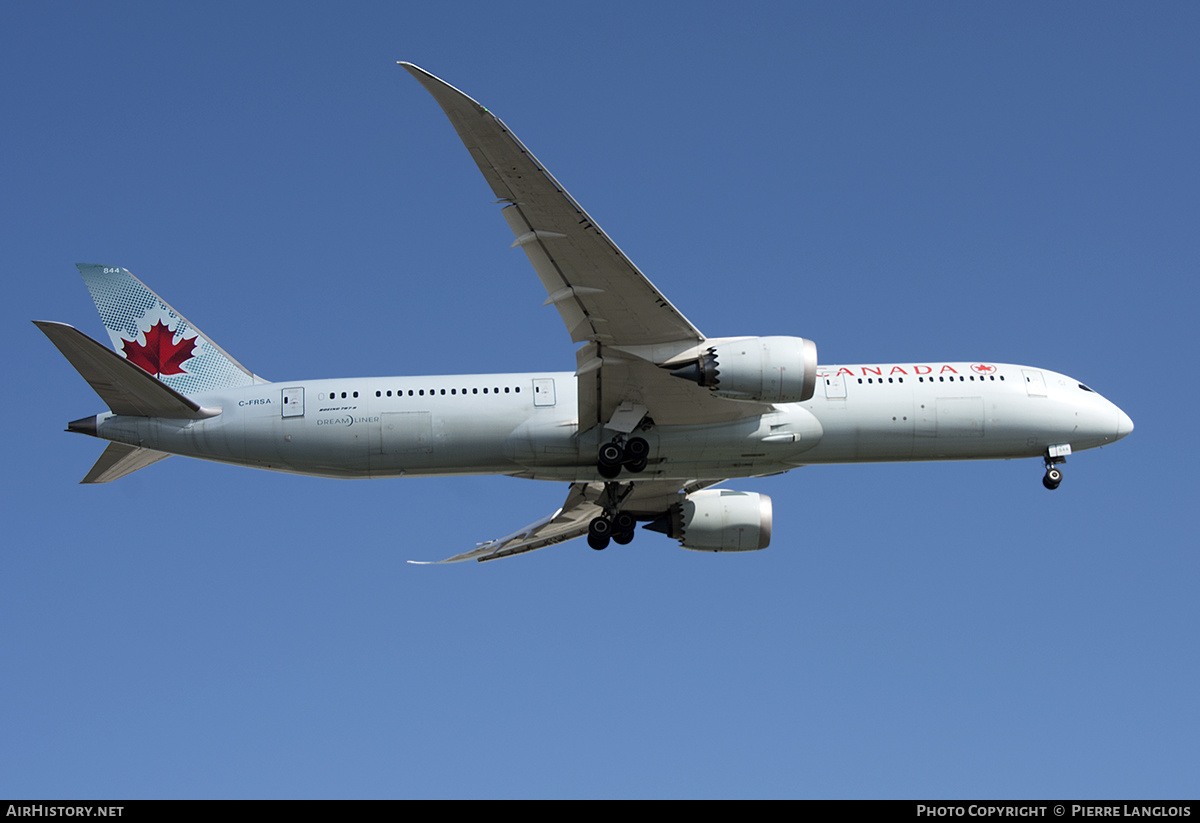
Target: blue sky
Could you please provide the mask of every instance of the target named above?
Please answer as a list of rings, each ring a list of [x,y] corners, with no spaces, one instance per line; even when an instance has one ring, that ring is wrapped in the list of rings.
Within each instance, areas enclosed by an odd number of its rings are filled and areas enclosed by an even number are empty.
[[[1200,8],[1190,3],[657,4],[223,4],[7,3],[1,6],[0,246],[9,262],[3,313],[7,436],[0,608],[0,795],[54,797],[529,796],[1196,797],[1200,767],[1200,664],[1193,364],[1200,248]],[[1039,461],[821,467],[731,485],[773,496],[777,527],[769,550],[744,556],[689,553],[657,534],[598,554],[579,541],[504,562],[427,569],[404,562],[453,554],[539,518],[561,504],[564,488],[504,478],[338,481],[285,476],[175,458],[104,487],[77,486],[102,445],[61,430],[103,404],[28,320],[57,319],[104,337],[74,262],[125,265],[241,361],[269,379],[574,368],[573,347],[472,162],[434,101],[394,62],[403,58],[442,76],[497,112],[687,317],[709,335],[799,334],[817,341],[823,363],[975,359],[1036,365],[1077,376],[1130,413],[1138,430],[1119,445],[1072,456],[1059,491],[1044,491]]]

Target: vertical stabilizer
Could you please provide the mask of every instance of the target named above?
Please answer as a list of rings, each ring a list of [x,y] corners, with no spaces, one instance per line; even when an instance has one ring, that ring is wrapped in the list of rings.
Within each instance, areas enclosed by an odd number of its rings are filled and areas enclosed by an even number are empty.
[[[87,264],[77,264],[94,301],[116,352],[184,396],[213,390],[268,382],[251,373],[128,271],[118,267]]]

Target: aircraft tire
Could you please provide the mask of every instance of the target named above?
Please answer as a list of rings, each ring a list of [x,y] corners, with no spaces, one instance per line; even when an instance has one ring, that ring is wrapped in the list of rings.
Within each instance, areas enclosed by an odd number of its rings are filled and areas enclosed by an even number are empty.
[[[607,518],[602,516],[595,518],[590,522],[588,532],[590,538],[591,536],[607,538],[611,537],[613,530],[613,523]]]
[[[603,463],[599,463],[597,467],[598,472],[603,478],[611,480],[619,476],[621,469],[620,465],[613,466],[607,465]]]
[[[625,463],[631,463],[648,458],[650,448],[648,442],[644,439],[639,437],[635,437],[628,440],[624,446],[623,455]]]
[[[614,533],[632,532],[636,527],[636,518],[632,515],[626,512],[619,512],[612,518],[611,527]]]
[[[624,452],[621,446],[616,443],[607,443],[600,447],[598,455],[598,462],[600,466],[615,466],[619,467],[624,460]]]

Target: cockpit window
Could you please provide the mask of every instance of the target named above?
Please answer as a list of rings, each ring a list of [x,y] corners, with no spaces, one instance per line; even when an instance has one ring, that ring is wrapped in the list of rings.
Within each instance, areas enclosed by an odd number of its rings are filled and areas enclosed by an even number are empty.
[[[1085,391],[1094,393],[1094,391],[1085,385],[1081,383],[1078,384],[1078,385],[1080,389],[1084,390]]]

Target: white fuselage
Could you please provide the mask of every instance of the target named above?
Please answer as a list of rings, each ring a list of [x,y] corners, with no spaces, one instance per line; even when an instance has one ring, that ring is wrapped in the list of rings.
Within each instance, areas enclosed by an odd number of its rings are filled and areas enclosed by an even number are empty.
[[[154,450],[284,472],[342,478],[484,474],[500,474],[559,481],[599,481],[595,457],[600,431],[579,432],[575,374],[563,372],[319,380],[264,384],[194,396],[196,401],[221,413],[203,420],[177,420],[102,414],[97,417],[97,434],[102,438]],[[807,464],[1038,457],[1050,446],[1069,445],[1074,451],[1106,445],[1126,435],[1133,425],[1116,406],[1067,375],[1009,364],[935,363],[821,367],[815,396],[806,402],[777,404],[767,413],[730,422],[693,426],[658,425],[639,433],[652,445],[649,466],[637,479],[719,479],[775,473]]]

